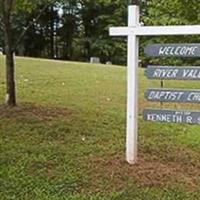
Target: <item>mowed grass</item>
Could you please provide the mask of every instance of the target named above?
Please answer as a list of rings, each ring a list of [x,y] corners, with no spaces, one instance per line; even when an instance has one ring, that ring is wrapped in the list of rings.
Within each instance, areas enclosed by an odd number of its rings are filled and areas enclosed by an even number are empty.
[[[16,73],[18,107],[11,109],[4,107],[5,89],[5,77],[4,58],[0,57],[0,116],[0,199],[35,200],[137,200],[198,200],[200,195],[200,125],[162,124],[142,121],[142,112],[145,107],[187,109],[200,110],[199,105],[187,105],[149,103],[144,100],[144,90],[150,87],[159,87],[161,82],[147,80],[144,76],[144,71],[140,68],[139,73],[140,88],[139,93],[139,153],[138,164],[131,166],[125,162],[125,133],[126,111],[126,67],[95,65],[88,64],[23,58],[16,58]],[[199,88],[199,82],[165,81],[165,87],[188,88]]]

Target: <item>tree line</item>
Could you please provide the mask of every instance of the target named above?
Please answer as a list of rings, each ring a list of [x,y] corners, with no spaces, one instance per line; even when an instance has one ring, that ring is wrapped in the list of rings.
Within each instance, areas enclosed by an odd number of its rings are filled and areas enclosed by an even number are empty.
[[[31,25],[17,47],[16,54],[22,56],[41,57],[53,59],[73,60],[82,61],[88,61],[91,56],[100,57],[102,62],[105,62],[112,59],[114,63],[125,64],[125,57],[119,56],[119,53],[126,50],[125,45],[121,43],[121,39],[111,38],[108,33],[109,26],[125,25],[127,16],[127,2],[120,0],[115,1],[101,0],[94,1],[90,0],[63,0],[61,1],[55,1],[51,3],[45,8],[37,21],[35,19],[36,17],[46,5],[46,1],[43,1],[43,5],[40,1],[32,2],[35,6],[31,8],[31,0],[29,3],[30,8],[26,8],[26,4],[24,10],[13,14],[13,40],[17,40],[22,31],[26,28],[27,24],[31,22]],[[4,48],[5,44],[4,38],[0,36],[0,46]],[[3,30],[1,29],[0,35],[3,35]],[[16,0],[16,2],[21,2],[21,0]]]
[[[45,58],[82,61],[89,61],[90,57],[100,57],[101,62],[111,61],[116,64],[126,64],[126,38],[114,38],[109,36],[108,31],[109,27],[114,26],[127,26],[127,11],[128,1],[120,0],[33,0],[0,0],[0,47],[2,47],[6,55],[7,73],[7,105],[16,105],[14,74],[15,67],[14,64],[14,54],[22,56],[41,57]],[[199,24],[200,20],[199,10],[200,6],[195,0],[147,0],[135,1],[133,0],[129,2],[140,4],[141,12],[141,19],[142,25],[172,25]],[[186,43],[191,42],[199,42],[199,36],[189,37],[183,37],[146,37],[140,39],[142,65],[152,62],[159,62],[157,59],[151,60],[143,55],[143,47],[149,43],[164,42],[182,42]],[[181,63],[183,60],[171,60],[176,64]],[[169,59],[162,62],[165,63],[169,62]],[[193,62],[188,59],[187,62]],[[195,62],[198,63],[197,59]]]

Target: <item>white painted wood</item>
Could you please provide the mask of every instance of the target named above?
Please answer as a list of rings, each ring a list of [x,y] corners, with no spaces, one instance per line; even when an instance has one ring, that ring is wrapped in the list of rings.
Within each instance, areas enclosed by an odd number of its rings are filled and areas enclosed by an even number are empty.
[[[123,27],[111,27],[109,30],[110,37],[111,36],[128,36],[131,32],[131,31],[135,30],[133,28]]]
[[[127,161],[131,164],[135,164],[137,161],[137,138],[138,126],[137,128],[138,120],[138,88],[138,68],[139,38],[134,34],[130,34],[128,37],[128,86],[127,91],[128,89],[127,104],[127,121],[126,152],[126,157]],[[138,26],[139,22],[139,7],[137,6],[129,6],[129,11],[128,26]]]
[[[110,27],[110,36],[128,36],[128,85],[127,108],[127,124],[126,147],[126,158],[129,164],[135,164],[137,161],[137,148],[138,126],[138,68],[139,46],[139,36],[145,36],[168,35],[200,35],[200,25],[190,26],[141,26],[139,22],[139,18],[140,14],[139,11],[139,7],[134,5],[129,6],[128,21],[128,27]]]
[[[140,36],[148,36],[165,35],[199,35],[200,33],[200,26],[198,25],[189,26],[145,26],[138,27],[131,31],[132,32],[137,35]]]
[[[138,36],[147,36],[166,35],[199,35],[200,33],[200,27],[199,25],[183,26],[140,26],[139,23],[137,27],[111,27],[110,30],[110,35],[113,36],[127,36],[131,34],[134,34]]]

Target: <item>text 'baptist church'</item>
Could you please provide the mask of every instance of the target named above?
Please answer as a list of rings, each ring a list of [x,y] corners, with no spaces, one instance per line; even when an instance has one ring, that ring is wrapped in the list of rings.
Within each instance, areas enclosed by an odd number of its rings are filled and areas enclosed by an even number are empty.
[[[176,102],[193,103],[200,103],[200,90],[193,91],[179,90],[157,89],[148,89],[145,95],[145,98],[146,96],[147,100],[152,101],[171,102]]]

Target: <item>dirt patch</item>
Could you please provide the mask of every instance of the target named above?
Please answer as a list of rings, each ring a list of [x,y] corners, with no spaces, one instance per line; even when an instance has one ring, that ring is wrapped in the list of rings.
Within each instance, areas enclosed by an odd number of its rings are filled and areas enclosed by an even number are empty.
[[[42,176],[50,178],[54,178],[55,174],[56,163],[55,163],[52,161],[48,161],[46,162],[36,162],[31,165],[26,171],[26,173],[30,176]]]
[[[40,106],[33,104],[23,104],[14,108],[10,108],[3,105],[0,105],[0,117],[20,119],[32,118],[44,121],[49,121],[57,119],[67,119],[72,113],[72,111],[66,108],[56,107],[48,107]]]
[[[199,158],[195,163],[193,160],[188,160],[188,162],[185,162],[185,155],[192,154],[196,154],[198,153],[188,150],[178,149],[174,152],[174,156],[180,157],[171,161],[167,160],[165,161],[154,155],[153,160],[151,155],[143,153],[142,152],[139,156],[138,164],[132,166],[127,164],[124,160],[124,155],[114,155],[110,157],[105,159],[101,158],[93,158],[91,162],[94,176],[92,179],[93,187],[97,189],[100,182],[108,183],[107,187],[112,191],[113,187],[118,190],[122,190],[126,188],[127,184],[134,183],[140,186],[153,187],[151,186],[160,187],[172,187],[175,185],[181,185],[185,186],[189,190],[193,190],[197,189],[200,181],[200,162]],[[184,162],[180,161],[184,159]],[[198,158],[200,157],[198,154]]]

